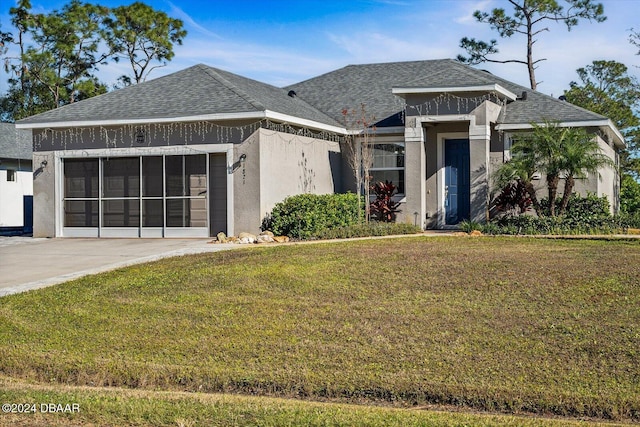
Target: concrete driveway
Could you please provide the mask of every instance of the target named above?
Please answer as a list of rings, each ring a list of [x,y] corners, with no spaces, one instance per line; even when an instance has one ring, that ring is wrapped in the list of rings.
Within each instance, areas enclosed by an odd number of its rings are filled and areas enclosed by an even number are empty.
[[[48,239],[21,237],[0,237],[0,296],[12,294],[53,285],[89,274],[93,274],[139,263],[151,261],[167,257],[206,252],[212,252],[236,248],[241,245],[208,243],[212,239],[78,239],[74,238],[60,239]]]

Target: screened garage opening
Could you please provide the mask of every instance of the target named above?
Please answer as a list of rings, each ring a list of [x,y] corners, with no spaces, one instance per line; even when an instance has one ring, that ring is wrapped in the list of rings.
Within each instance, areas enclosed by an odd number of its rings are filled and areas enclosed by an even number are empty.
[[[63,235],[69,237],[209,237],[212,223],[219,227],[226,226],[226,155],[193,154],[189,155],[170,155],[94,158],[63,158]],[[214,197],[209,199],[209,185],[215,185]]]

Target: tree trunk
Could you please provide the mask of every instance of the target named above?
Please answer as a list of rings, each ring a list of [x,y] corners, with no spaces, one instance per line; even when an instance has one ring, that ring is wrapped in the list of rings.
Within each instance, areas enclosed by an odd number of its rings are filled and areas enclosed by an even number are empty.
[[[532,27],[532,21],[531,17],[528,13],[526,17],[527,21],[527,64],[529,75],[531,89],[536,90],[537,88],[537,84],[535,76],[535,66],[534,68],[532,49],[534,41],[533,42]]]
[[[565,185],[559,215],[563,215],[566,211],[570,197],[573,191],[575,185],[575,181],[573,175],[568,175],[565,181]]]
[[[539,201],[537,197],[536,191],[532,182],[528,182],[525,184],[525,188],[531,199],[534,208],[538,216],[543,216],[543,214]]]
[[[555,202],[557,195],[557,189],[559,181],[559,175],[552,175],[547,177],[548,189],[549,208],[550,216],[555,216]]]

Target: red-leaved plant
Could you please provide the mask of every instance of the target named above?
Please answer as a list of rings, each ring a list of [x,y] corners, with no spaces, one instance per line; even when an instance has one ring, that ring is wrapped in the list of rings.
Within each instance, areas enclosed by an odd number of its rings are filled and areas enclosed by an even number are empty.
[[[396,214],[401,211],[398,208],[401,203],[393,201],[393,197],[397,191],[397,187],[389,181],[379,182],[371,187],[376,196],[376,199],[370,203],[370,214],[372,219],[383,222],[395,222]]]
[[[495,200],[496,207],[500,210],[509,212],[513,214],[520,214],[529,210],[532,205],[532,200],[528,193],[524,184],[521,180],[516,180],[518,181],[507,184],[502,190]]]

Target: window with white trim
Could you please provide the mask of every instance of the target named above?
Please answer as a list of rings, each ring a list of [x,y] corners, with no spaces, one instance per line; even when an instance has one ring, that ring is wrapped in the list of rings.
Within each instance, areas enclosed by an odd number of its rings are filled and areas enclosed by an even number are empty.
[[[382,182],[389,181],[397,187],[397,194],[404,195],[405,191],[405,143],[378,143],[373,145],[373,163],[370,169],[371,181],[371,186],[378,182]]]
[[[11,169],[7,169],[6,172],[6,180],[9,182],[16,182],[16,170]]]

